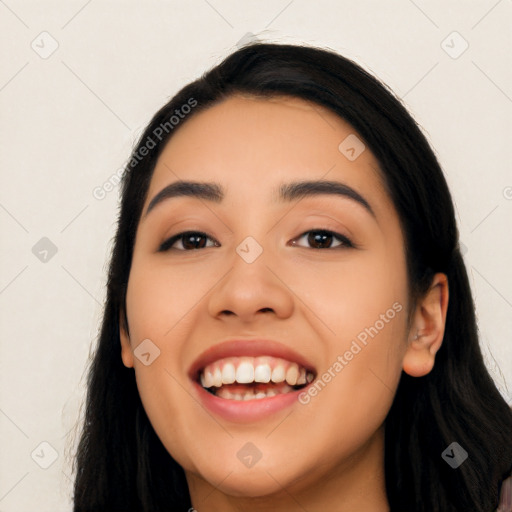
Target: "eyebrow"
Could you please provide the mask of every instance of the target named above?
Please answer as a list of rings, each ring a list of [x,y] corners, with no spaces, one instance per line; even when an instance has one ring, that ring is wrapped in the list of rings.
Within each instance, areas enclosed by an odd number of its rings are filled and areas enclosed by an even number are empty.
[[[339,196],[353,200],[362,206],[375,218],[375,214],[368,201],[355,190],[349,186],[340,182],[334,181],[321,180],[319,181],[300,181],[283,184],[278,188],[278,197],[280,202],[289,202],[306,197],[310,197],[320,195],[332,195]],[[168,199],[179,197],[193,197],[216,203],[221,203],[225,195],[223,187],[219,183],[209,182],[185,181],[180,180],[169,185],[164,188],[157,194],[153,197],[148,206],[145,215],[146,216],[159,204]]]

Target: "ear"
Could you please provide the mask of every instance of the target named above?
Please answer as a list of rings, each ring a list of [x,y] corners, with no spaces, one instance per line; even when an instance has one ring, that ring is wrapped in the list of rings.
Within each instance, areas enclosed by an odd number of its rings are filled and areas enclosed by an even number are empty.
[[[127,327],[123,313],[121,311],[119,319],[119,329],[121,345],[121,355],[123,363],[127,368],[133,368],[134,366],[133,354]]]
[[[428,374],[433,368],[436,354],[441,346],[444,335],[449,296],[448,279],[444,273],[436,273],[433,278],[430,288],[417,305],[409,333],[409,340],[403,361],[403,370],[412,377],[419,377]]]

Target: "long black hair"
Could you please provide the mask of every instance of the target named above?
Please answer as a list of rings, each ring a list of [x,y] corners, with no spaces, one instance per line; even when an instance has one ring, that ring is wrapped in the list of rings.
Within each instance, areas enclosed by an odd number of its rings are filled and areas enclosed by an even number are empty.
[[[253,43],[236,51],[200,78],[181,89],[151,120],[134,150],[123,175],[121,206],[108,275],[107,294],[99,341],[90,364],[84,421],[75,461],[74,512],[136,512],[185,511],[192,505],[183,469],[170,456],[152,428],[139,397],[134,372],[123,365],[120,352],[120,318],[126,325],[125,300],[136,230],[157,158],[172,134],[198,112],[233,95],[247,94],[259,97],[294,96],[327,108],[349,122],[378,160],[385,185],[399,215],[404,236],[410,297],[409,312],[431,283],[434,273],[441,272],[448,276],[450,296],[443,342],[431,373],[414,379],[403,372],[394,400],[385,422],[385,475],[387,495],[392,511],[443,512],[455,511],[490,512],[497,507],[500,484],[512,470],[512,411],[500,394],[486,368],[479,345],[473,299],[460,249],[452,199],[440,165],[421,130],[392,92],[357,64],[329,50],[293,45]],[[454,470],[440,455],[454,441],[468,453],[468,459]]]

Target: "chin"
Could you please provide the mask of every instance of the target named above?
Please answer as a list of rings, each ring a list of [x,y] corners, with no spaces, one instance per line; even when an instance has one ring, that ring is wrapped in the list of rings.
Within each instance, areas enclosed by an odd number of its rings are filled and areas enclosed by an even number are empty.
[[[234,497],[263,498],[283,492],[283,488],[289,487],[291,475],[285,475],[278,473],[277,468],[267,468],[263,467],[257,468],[255,467],[247,469],[242,468],[228,469],[223,473],[216,467],[212,473],[207,475],[200,475],[200,478],[205,479],[214,487],[223,493]]]

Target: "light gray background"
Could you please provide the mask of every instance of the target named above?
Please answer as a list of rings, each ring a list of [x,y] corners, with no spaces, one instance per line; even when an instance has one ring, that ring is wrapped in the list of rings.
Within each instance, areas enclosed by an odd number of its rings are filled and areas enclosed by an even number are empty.
[[[83,372],[100,321],[106,266],[117,213],[118,188],[99,201],[93,195],[127,160],[134,143],[153,113],[179,88],[225,57],[248,32],[268,41],[301,42],[332,48],[353,59],[387,83],[404,101],[429,138],[446,173],[457,208],[460,233],[475,299],[485,359],[503,395],[512,405],[512,252],[511,231],[512,207],[511,138],[512,129],[511,0],[451,1],[316,1],[286,0],[237,2],[233,0],[149,1],[144,2],[84,0],[53,2],[0,0],[1,65],[0,69],[1,147],[0,222],[2,243],[0,277],[1,346],[0,369],[0,512],[71,511],[71,470],[69,458],[74,442],[72,434],[84,392]],[[59,251],[52,257],[36,245],[42,237],[49,238]],[[56,40],[59,48],[48,56]]]

